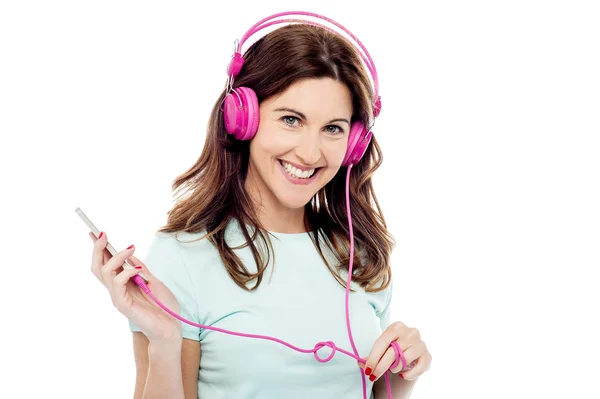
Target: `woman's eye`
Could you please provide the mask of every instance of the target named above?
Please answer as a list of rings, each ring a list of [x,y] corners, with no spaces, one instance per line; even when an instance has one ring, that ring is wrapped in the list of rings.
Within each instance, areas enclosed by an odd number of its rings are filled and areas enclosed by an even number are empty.
[[[294,122],[297,121],[298,118],[297,118],[293,116],[285,116],[282,118],[284,122],[288,125],[294,125]]]
[[[327,128],[327,132],[329,133],[336,134],[343,133],[343,131],[339,126],[335,125],[329,125]]]

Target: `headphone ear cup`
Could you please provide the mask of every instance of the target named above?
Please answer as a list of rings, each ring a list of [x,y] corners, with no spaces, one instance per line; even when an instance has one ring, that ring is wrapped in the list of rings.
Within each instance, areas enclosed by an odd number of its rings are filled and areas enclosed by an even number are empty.
[[[371,140],[373,133],[372,131],[367,129],[363,123],[359,121],[355,121],[352,125],[349,134],[347,150],[343,161],[342,166],[356,165],[360,160],[364,154]]]
[[[245,87],[238,87],[226,95],[224,102],[224,107],[223,116],[226,131],[234,136],[237,140],[249,140],[253,138],[257,131],[259,123],[259,106],[256,94],[252,89]]]

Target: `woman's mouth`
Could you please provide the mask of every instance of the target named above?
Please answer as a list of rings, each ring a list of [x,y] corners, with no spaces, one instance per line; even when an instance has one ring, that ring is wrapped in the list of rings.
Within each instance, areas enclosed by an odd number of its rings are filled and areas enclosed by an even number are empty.
[[[303,171],[284,161],[278,159],[278,163],[282,172],[287,179],[289,181],[295,184],[299,184],[304,185],[309,184],[314,181],[316,177],[319,173],[322,168],[321,167]]]

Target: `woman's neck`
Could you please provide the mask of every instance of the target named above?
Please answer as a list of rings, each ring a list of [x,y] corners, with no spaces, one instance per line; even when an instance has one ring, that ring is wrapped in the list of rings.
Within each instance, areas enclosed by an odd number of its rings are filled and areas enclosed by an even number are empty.
[[[304,223],[305,207],[295,208],[290,208],[282,206],[276,198],[267,190],[260,192],[256,188],[252,188],[252,185],[246,184],[246,189],[251,199],[255,206],[256,214],[260,223],[265,230],[273,232],[293,234],[306,232],[306,228]]]
[[[270,206],[264,200],[261,204],[257,204],[256,213],[263,228],[268,231],[282,233],[301,233],[306,232],[306,228],[304,224],[304,208],[293,209],[287,208],[282,209],[275,206]]]

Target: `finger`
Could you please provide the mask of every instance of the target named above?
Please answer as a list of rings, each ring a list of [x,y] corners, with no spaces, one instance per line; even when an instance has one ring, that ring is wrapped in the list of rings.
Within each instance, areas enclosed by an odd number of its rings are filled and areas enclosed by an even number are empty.
[[[156,283],[153,282],[157,279],[143,262],[138,258],[132,255],[129,259],[132,261],[128,262],[133,265],[140,265],[142,266],[141,273],[143,273],[145,278],[147,278],[147,285],[150,287]]]
[[[103,278],[100,272],[101,268],[105,264],[103,252],[107,242],[106,234],[102,234],[102,237],[99,238],[93,237],[93,233],[89,232],[90,235],[94,241],[94,245],[92,255],[91,269],[93,274],[103,283]]]
[[[142,266],[142,268],[141,272],[142,272],[148,277],[153,277],[152,273],[149,270],[145,264],[138,258],[133,255],[131,255],[128,259],[132,260],[131,261],[130,263],[133,265],[138,265]]]
[[[421,339],[420,332],[415,328],[407,328],[396,341],[400,349],[404,355],[407,366],[412,361],[405,357],[407,352],[412,346],[417,345],[424,344]],[[399,371],[402,367],[402,362],[400,358],[400,363],[393,369]],[[427,349],[423,345],[423,350]]]
[[[105,248],[103,252],[104,256],[104,262],[102,263],[106,263],[112,256],[112,255],[108,249],[109,248]],[[91,240],[95,243],[98,239],[92,232],[89,232],[88,235],[93,239]],[[103,234],[104,235],[106,233],[101,232],[101,234]]]
[[[365,372],[368,376],[372,374],[383,355],[386,351],[389,346],[389,343],[396,338],[388,337],[386,335],[382,335],[375,343],[370,354],[369,355],[365,364]]]
[[[409,370],[400,372],[402,378],[410,381],[417,378],[421,375],[428,370],[431,363],[432,358],[429,352],[425,351],[427,352],[418,358],[417,358],[413,368]]]
[[[385,373],[396,360],[396,353],[393,347],[390,346],[385,352],[379,361],[375,366],[372,373],[369,377],[371,381],[375,381]],[[398,367],[400,368],[402,367],[402,363],[400,362]]]
[[[375,342],[365,364],[365,374],[370,375],[373,371],[386,351],[387,351],[389,347],[391,342],[397,340],[401,329],[392,325],[390,325]]]
[[[126,284],[130,279],[141,271],[141,267],[135,267],[132,269],[127,268],[115,276],[113,280],[112,289],[113,303],[122,303],[125,297],[126,291]]]
[[[135,247],[132,245],[126,249],[119,252],[114,256],[104,265],[100,271],[101,277],[102,275],[102,280],[105,285],[110,290],[113,280],[117,273],[117,269],[119,269],[123,265],[127,258],[131,256],[135,250]]]
[[[399,373],[404,371],[409,370],[414,366],[413,362],[425,353],[426,349],[424,342],[420,341],[419,343],[412,345],[407,348],[402,350],[402,347],[400,346],[405,360],[407,365],[403,368],[401,358],[397,366],[390,370],[394,373]]]

